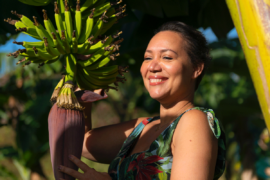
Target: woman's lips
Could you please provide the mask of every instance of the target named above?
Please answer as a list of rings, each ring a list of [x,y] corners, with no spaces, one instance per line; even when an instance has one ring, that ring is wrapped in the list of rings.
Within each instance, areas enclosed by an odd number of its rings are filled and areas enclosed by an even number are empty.
[[[147,79],[149,79],[149,84],[152,85],[157,85],[165,83],[165,82],[168,78],[160,76],[151,76]]]

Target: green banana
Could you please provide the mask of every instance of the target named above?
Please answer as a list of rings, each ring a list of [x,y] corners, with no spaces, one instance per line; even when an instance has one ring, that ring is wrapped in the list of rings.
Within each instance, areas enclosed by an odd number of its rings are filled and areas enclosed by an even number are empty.
[[[72,20],[71,13],[69,9],[68,1],[66,0],[65,1],[65,22],[67,34],[67,38],[69,43],[71,43],[72,39],[73,25]]]
[[[84,43],[85,39],[89,38],[90,35],[93,27],[94,21],[93,17],[94,11],[94,9],[91,14],[89,16],[86,21],[86,25],[84,27],[82,32],[83,32],[78,39],[78,42],[79,44]]]
[[[36,47],[31,48],[35,51],[34,52],[35,56],[41,59],[42,59],[46,60],[51,59],[55,57],[49,54],[48,53],[36,48]]]
[[[77,70],[76,63],[77,63],[76,59],[73,54],[70,54],[66,55],[66,73],[65,82],[71,81],[73,84],[75,79],[74,78],[76,74]]]
[[[15,64],[17,65],[25,61],[26,61],[26,57],[25,57],[21,59]]]
[[[100,35],[102,35],[108,31],[117,21],[117,18],[115,17],[110,18],[108,19],[108,23],[104,24],[103,27],[100,32]]]
[[[101,30],[100,35],[102,35],[108,31],[118,20],[119,19],[125,16],[123,13],[125,12],[125,9],[124,9],[119,12],[115,14],[114,14],[111,16],[110,17],[108,20],[108,23],[104,24],[102,29]]]
[[[111,59],[109,58],[111,57],[107,57],[103,59],[94,63],[90,66],[84,67],[87,71],[90,70],[92,70],[100,68],[104,66],[109,63]]]
[[[31,64],[33,62],[30,61],[29,61],[25,62],[25,64],[21,67],[25,67],[27,65]]]
[[[34,48],[27,48],[25,49],[19,49],[18,51],[21,56],[28,57],[36,57],[35,53],[33,49]]]
[[[44,6],[49,4],[52,0],[36,0],[32,1],[26,0],[18,0],[21,2],[29,5],[38,6]]]
[[[122,35],[122,31],[112,36],[107,37],[103,40],[101,40],[97,43],[96,44],[91,46],[90,49],[89,49],[86,51],[80,53],[86,55],[88,54],[92,54],[94,53],[103,47],[110,45],[115,38],[116,40],[117,36],[118,38],[121,33]],[[120,40],[115,43],[118,44],[121,42],[123,41],[121,40],[120,42]]]
[[[59,82],[55,88],[50,100],[52,100],[50,101],[55,103],[57,99],[57,97],[60,91],[63,86],[64,82],[64,78],[62,78]]]
[[[61,14],[61,18],[64,19],[65,8],[64,1],[62,0],[57,0],[55,3],[60,6],[58,10],[61,10],[57,13],[59,14],[60,13]]]
[[[86,40],[85,43],[78,45],[78,49],[77,53],[80,54],[84,54],[85,51],[89,50],[89,49],[93,43],[91,40],[93,39],[93,36],[92,36]]]
[[[17,16],[19,16],[17,17],[21,19],[20,20],[24,23],[26,27],[35,28],[33,21],[32,21],[27,17],[23,15],[19,14],[15,11],[11,11],[11,13]]]
[[[63,30],[65,33],[66,38],[67,37],[67,33],[66,35],[64,24],[65,26],[65,21],[63,21],[63,18],[61,14],[60,15],[60,10],[62,9],[59,9],[58,4],[57,2],[54,3],[55,9],[54,7],[55,15],[55,20],[59,35],[60,37]],[[63,0],[59,0],[61,1]]]
[[[81,33],[82,25],[82,17],[80,9],[80,0],[77,0],[77,2],[75,14],[75,23],[76,37],[79,38]]]
[[[122,33],[122,31],[119,32],[113,35],[110,35],[106,42],[105,41],[104,46],[107,46],[111,44],[112,43],[114,39],[118,38]],[[119,42],[118,44],[122,42],[123,41]]]
[[[53,47],[48,45],[48,43],[47,38],[44,38],[44,43],[45,49],[49,55],[50,54],[52,56],[59,56],[61,54],[58,50],[53,48]]]
[[[118,75],[117,73],[115,77],[115,75],[113,76],[109,76],[103,79],[97,78],[98,76],[97,77],[91,76],[93,75],[89,73],[84,69],[79,70],[82,71],[92,84],[94,84],[100,86],[105,86],[109,84],[114,83],[116,80],[116,76]]]
[[[83,61],[79,61],[79,64],[83,67],[89,66],[90,65],[99,60],[102,56],[106,56],[110,54],[113,51],[114,47],[114,46],[112,47],[108,47],[102,48],[96,52],[87,60]]]
[[[106,3],[99,6],[95,7],[95,12],[94,17],[100,16],[102,14],[111,7],[111,3],[109,2]]]
[[[86,19],[90,14],[91,11],[95,9],[95,7],[99,6],[105,3],[107,1],[105,0],[98,0],[94,5],[90,6],[83,12],[82,13],[82,19]]]
[[[31,63],[42,63],[46,61],[46,60],[41,59],[36,57],[26,57],[25,58],[27,61],[31,61]]]
[[[105,42],[108,42],[106,41],[110,38],[108,37],[103,40],[101,40],[97,43],[93,45],[85,51],[80,54],[82,54],[86,55],[89,54],[93,54],[94,53],[103,47],[104,47]],[[93,35],[92,38],[94,38]]]
[[[55,19],[56,25],[60,36],[60,32],[64,31],[65,30],[63,25],[63,21],[61,15],[61,13],[60,15],[58,9],[55,9],[58,11],[55,11]],[[57,8],[57,4],[55,1],[55,5]]]
[[[87,69],[85,68],[79,67],[83,69],[85,74],[94,78],[104,80],[114,78],[118,76],[119,74],[118,69],[118,65],[114,65],[112,66],[108,66],[104,67],[94,70],[87,71]]]
[[[82,76],[79,70],[76,77],[76,81],[78,86],[81,90],[89,89],[87,90],[93,90],[98,89],[98,87],[96,88],[92,87],[90,83],[89,85],[88,82],[85,78],[84,80],[83,74]]]
[[[25,28],[26,26],[24,23],[18,20],[14,20],[10,18],[6,19],[4,19],[4,21],[10,23],[8,24],[14,25],[17,29],[21,28]]]
[[[76,30],[73,31],[72,40],[72,53],[77,53],[78,49],[78,43],[76,35]]]
[[[116,11],[114,7],[112,7],[109,9],[108,10],[106,14],[107,17],[109,17],[113,15],[113,13],[114,15]]]
[[[93,8],[100,6],[104,4],[105,4],[106,0],[98,0],[93,6]],[[92,7],[91,6],[91,8],[92,8]]]
[[[43,11],[44,24],[47,31],[51,38],[52,40],[54,37],[52,33],[54,33],[56,37],[56,38],[58,41],[61,47],[62,45],[63,47],[62,41],[61,43],[60,38],[58,34],[57,34],[55,29],[52,23],[48,17],[46,12],[47,11],[43,9],[42,11]]]
[[[99,19],[93,28],[93,31],[92,29],[94,38],[95,40],[100,33],[103,26],[104,22],[108,22],[104,19],[106,18],[105,13],[106,15],[106,10],[101,17]]]
[[[95,17],[99,16],[105,12],[106,11],[113,8],[112,7],[112,6],[117,5],[123,2],[122,1],[123,0],[119,0],[121,1],[115,3],[108,2],[104,4],[98,5],[100,6],[95,7],[96,11],[95,15],[93,16]],[[105,15],[108,16],[112,16],[110,15],[114,14],[115,10],[114,9],[114,13],[113,10],[111,10]]]
[[[108,86],[108,84],[106,85],[99,85],[95,84],[89,80],[89,76],[87,76],[84,72],[84,71],[80,70],[82,71],[78,71],[78,75],[76,80],[77,80],[79,87],[85,89],[92,89],[90,90],[99,89],[106,89],[108,91],[110,89],[118,90],[117,89],[116,87]],[[119,81],[123,81],[117,78],[110,81],[112,81],[114,80],[114,82],[111,82],[115,84],[116,84],[118,80]],[[101,83],[103,82],[99,83],[99,84],[103,84]]]
[[[51,59],[46,59],[48,60],[41,59],[37,57],[25,57],[26,60],[31,61],[31,63],[43,63],[51,61],[50,62],[57,60],[58,60],[59,57],[57,57],[59,56],[55,57]]]
[[[55,33],[52,32],[53,38],[54,48],[55,46],[57,50],[62,54],[66,54],[66,52],[63,46],[61,46],[59,42],[61,42],[63,44],[61,40],[58,41]]]
[[[68,41],[66,39],[64,31],[62,31],[61,38],[62,41],[65,49],[66,53],[70,53],[70,47]]]
[[[80,9],[81,12],[83,12],[90,7],[95,4],[98,0],[86,0],[85,2]]]
[[[105,85],[102,86],[96,85],[89,81],[87,76],[86,78],[85,75],[81,72],[83,71],[78,71],[76,81],[77,81],[80,88],[85,89],[95,90],[96,89],[107,89],[108,87],[107,85],[103,86]]]
[[[37,32],[35,28],[23,27],[25,28],[20,28],[16,29],[16,32],[22,32],[33,37],[33,38],[40,39],[41,41],[41,39]]]
[[[33,15],[34,22],[36,23],[34,23],[36,31],[39,36],[39,37],[43,39],[44,37],[48,38],[48,42],[50,46],[53,46],[53,42],[52,39],[48,33],[40,23],[38,22],[36,17],[34,16]]]
[[[103,67],[93,70],[89,71],[90,73],[96,75],[100,76],[104,76],[116,73],[117,71],[118,73],[118,65],[113,65],[111,66]]]
[[[18,42],[14,40],[13,43],[19,45],[21,45],[26,48],[31,48],[35,46],[37,48],[44,48],[44,42],[43,41],[35,42],[28,42],[24,41],[22,42]]]
[[[59,56],[57,56],[51,59],[46,60],[44,63],[46,64],[50,64],[56,62],[58,59],[59,61]]]

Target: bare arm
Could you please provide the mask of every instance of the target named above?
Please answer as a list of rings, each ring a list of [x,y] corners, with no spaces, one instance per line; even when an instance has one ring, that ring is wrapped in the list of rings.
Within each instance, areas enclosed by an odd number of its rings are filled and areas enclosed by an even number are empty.
[[[123,144],[125,140],[130,134],[133,130],[144,118],[140,118],[117,124],[102,127],[93,129],[92,130],[91,111],[92,103],[82,104],[85,108],[84,112],[86,116],[85,123],[85,134],[83,146],[82,155],[83,156],[88,159],[102,163],[110,163],[115,157],[119,151]]]
[[[192,110],[183,115],[176,128],[175,133],[173,137],[172,147],[173,153],[173,161],[171,175],[171,180],[183,180],[187,179],[192,180],[206,180],[213,179],[218,149],[218,141],[209,127],[207,117],[205,113],[201,111],[197,110]]]

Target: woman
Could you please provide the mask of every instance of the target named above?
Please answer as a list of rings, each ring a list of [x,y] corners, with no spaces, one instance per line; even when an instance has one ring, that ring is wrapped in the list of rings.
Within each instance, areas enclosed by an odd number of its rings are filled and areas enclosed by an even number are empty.
[[[225,138],[224,133],[220,128],[218,120],[216,119],[213,111],[193,106],[194,93],[200,83],[206,67],[210,61],[209,50],[205,39],[200,32],[180,22],[170,22],[163,25],[157,32],[149,43],[144,56],[144,60],[141,67],[141,74],[146,88],[152,98],[160,102],[160,116],[156,117],[148,118],[143,117],[122,123],[99,128],[91,130],[90,111],[91,105],[88,105],[87,111],[89,119],[87,121],[84,146],[82,155],[91,160],[103,163],[110,163],[109,173],[100,173],[90,168],[74,156],[70,156],[70,159],[82,169],[85,173],[83,174],[60,165],[59,170],[79,179],[87,179],[91,180],[110,179],[132,179],[141,180],[160,179],[183,180],[203,180],[218,179],[223,173],[225,166]]]

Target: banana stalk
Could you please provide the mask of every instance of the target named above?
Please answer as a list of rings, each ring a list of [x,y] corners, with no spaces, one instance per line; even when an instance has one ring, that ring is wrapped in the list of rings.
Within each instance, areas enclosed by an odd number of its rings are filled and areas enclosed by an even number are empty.
[[[246,59],[255,88],[259,101],[265,120],[267,126],[270,131],[270,63],[269,59],[270,55],[270,42],[269,25],[270,11],[269,7],[270,5],[269,1],[265,0],[249,1],[251,0],[226,0],[229,9],[241,43]]]

